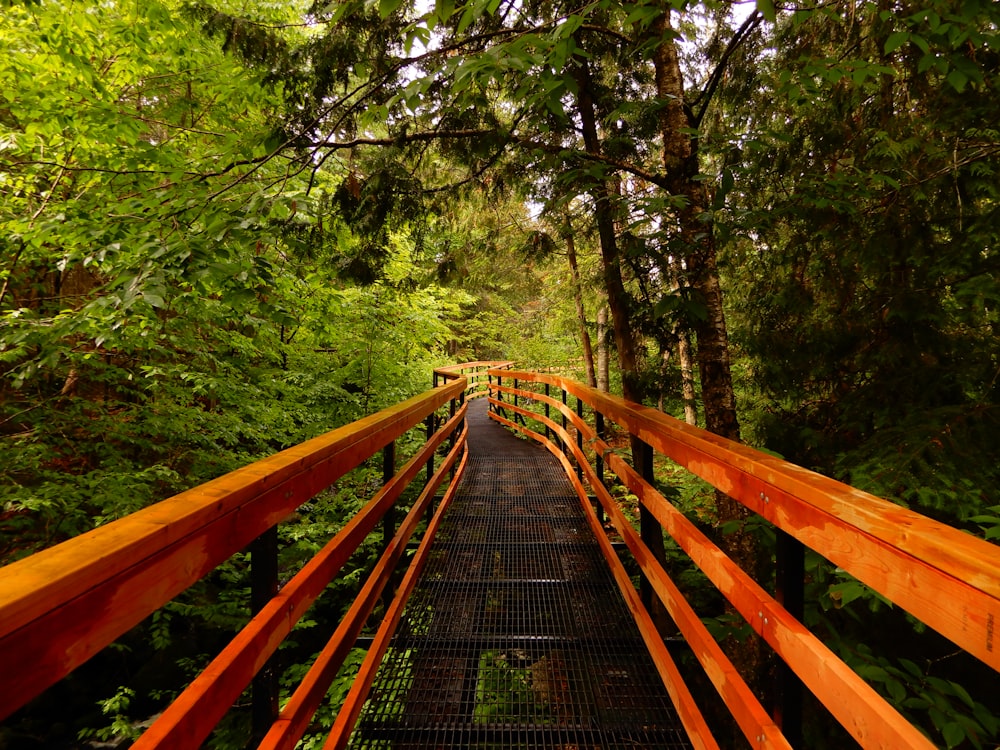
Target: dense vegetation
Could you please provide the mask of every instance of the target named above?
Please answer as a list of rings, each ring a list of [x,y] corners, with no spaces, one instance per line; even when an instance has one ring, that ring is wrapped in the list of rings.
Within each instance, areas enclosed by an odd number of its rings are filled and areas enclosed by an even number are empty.
[[[433,364],[498,356],[586,376],[584,337],[597,341],[597,310],[609,308],[615,390],[681,413],[696,385],[701,423],[989,538],[1000,538],[1000,192],[999,9],[988,0],[861,1],[791,6],[601,0],[577,7],[552,0],[412,3],[401,0],[277,3],[27,0],[4,3],[0,47],[0,563],[18,558],[424,389]],[[999,705],[984,706],[958,683],[979,678],[929,635],[818,558],[810,562],[811,625],[904,710],[927,718],[945,747],[986,747],[997,741]],[[133,664],[169,657],[189,674],[206,642],[178,657],[177,642],[199,622],[224,632],[245,616],[235,594],[247,584],[240,560],[150,624],[151,639],[132,638],[135,659],[83,734],[128,734],[168,690]],[[288,566],[329,533],[357,503],[350,481],[283,533]],[[680,498],[722,529],[742,526],[740,510],[691,487]],[[758,558],[768,531],[746,527],[726,537],[734,554]],[[896,659],[891,640],[924,649],[926,665]]]

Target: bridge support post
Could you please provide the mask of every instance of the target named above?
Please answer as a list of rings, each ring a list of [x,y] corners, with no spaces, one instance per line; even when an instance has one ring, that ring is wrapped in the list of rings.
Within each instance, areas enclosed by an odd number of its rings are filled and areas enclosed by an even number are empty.
[[[507,416],[504,407],[499,402],[503,402],[503,394],[499,389],[502,385],[502,376],[498,375],[496,381],[497,390],[495,400],[499,403],[492,406],[494,412],[505,417]]]
[[[550,417],[550,404],[546,401],[544,405],[544,413],[546,418],[549,419]],[[544,393],[546,397],[550,397],[550,384],[545,382],[544,387]],[[545,428],[545,437],[549,440],[551,437],[551,433],[550,429],[546,423]]]
[[[802,543],[781,529],[776,529],[776,559],[775,598],[794,618],[801,622],[804,614],[805,547]],[[803,684],[784,661],[778,660],[776,674],[776,696],[772,712],[773,718],[792,747],[802,747]]]
[[[584,403],[581,398],[577,397],[576,412],[582,421],[584,413]],[[577,432],[577,446],[581,453],[583,453],[583,436],[582,431],[578,429]],[[582,482],[582,478],[583,474],[582,469],[582,464],[578,461],[577,468],[577,474],[578,480]]]
[[[388,483],[392,479],[395,474],[396,454],[396,442],[392,441],[385,446],[382,451],[383,467],[383,484]],[[387,548],[395,534],[395,508],[390,506],[383,518],[383,549]]]
[[[651,552],[658,563],[665,567],[665,552],[662,527],[650,511],[641,502],[639,506],[640,524],[640,535],[643,542]],[[655,595],[651,585],[645,575],[640,575],[640,598],[661,634],[665,634],[670,626],[668,616],[662,604]],[[631,439],[633,459],[633,466],[646,482],[654,484],[654,452],[650,445],[633,435]]]
[[[254,615],[261,611],[278,593],[278,539],[277,526],[273,526],[251,543],[250,549],[251,565],[251,610]],[[257,747],[279,715],[279,690],[278,675],[275,664],[275,657],[271,657],[252,680],[251,701],[252,731],[251,747]]]
[[[425,419],[426,429],[426,438],[429,442],[434,435],[436,422],[436,413],[432,413]],[[429,458],[426,465],[426,483],[430,483],[434,474],[434,457],[433,453]]]
[[[383,484],[387,484],[395,475],[396,461],[396,440],[386,444],[382,451],[383,467]],[[382,547],[383,551],[388,548],[396,532],[396,516],[395,505],[388,507],[382,521]],[[387,606],[391,603],[395,590],[395,580],[396,574],[392,574],[388,585],[384,588],[382,596],[383,602]]]
[[[594,415],[595,419],[595,432],[598,440],[603,441],[605,437],[605,430],[604,415],[595,409]],[[604,464],[603,455],[597,450],[595,463],[597,476],[600,484],[604,485]],[[603,524],[605,518],[604,509],[600,502],[596,502],[595,507],[598,518]]]
[[[464,400],[464,391],[458,398],[454,398],[450,401],[449,413],[449,417],[453,419]],[[449,437],[449,452],[455,447],[462,425],[460,422],[452,431]],[[453,481],[457,470],[457,462],[452,464],[450,472],[450,477]],[[428,512],[431,517],[435,511],[435,505],[432,499]]]

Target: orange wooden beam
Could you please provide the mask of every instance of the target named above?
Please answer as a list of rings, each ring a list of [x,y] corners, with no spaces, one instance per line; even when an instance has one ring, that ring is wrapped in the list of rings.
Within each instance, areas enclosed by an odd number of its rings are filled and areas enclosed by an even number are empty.
[[[566,389],[661,452],[806,544],[996,670],[1000,670],[1000,650],[995,641],[996,624],[1000,621],[1000,559],[996,546],[895,504],[780,459],[691,426],[651,408],[635,404],[561,377],[505,370],[503,376],[550,384]]]
[[[862,746],[868,748],[934,748],[933,744],[747,575],[605,443],[574,412],[553,399],[542,396],[538,399],[555,405],[583,432],[586,442],[605,458],[606,462],[753,627],[767,641]],[[758,707],[748,703],[740,689],[721,681],[727,661],[707,639],[700,623],[695,620],[668,577],[621,514],[570,436],[552,421],[507,403],[506,408],[525,413],[550,426],[583,464],[585,475],[657,592],[751,742],[763,739],[772,744],[777,742],[768,726],[754,727],[760,720]],[[540,436],[498,416],[498,420],[540,439]]]
[[[422,470],[428,459],[465,417],[464,405],[348,523],[317,555],[304,566],[180,695],[133,745],[136,750],[158,747],[199,747],[298,621],[410,483]],[[341,663],[352,646],[402,552],[401,546],[391,544],[366,582],[354,605],[345,617],[344,633],[333,636]],[[400,529],[412,529],[413,523],[408,515]],[[443,475],[439,470],[435,478],[439,485]]]
[[[81,536],[0,569],[0,674],[19,676],[16,680],[0,681],[0,718],[4,717],[51,685],[182,591],[370,455],[410,429],[465,389],[464,378],[250,465]]]

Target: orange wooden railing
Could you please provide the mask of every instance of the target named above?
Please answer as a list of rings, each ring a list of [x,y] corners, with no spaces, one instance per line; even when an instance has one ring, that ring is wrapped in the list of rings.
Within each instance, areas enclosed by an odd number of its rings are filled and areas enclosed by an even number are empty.
[[[439,381],[446,381],[460,377],[466,377],[468,384],[466,390],[466,399],[473,399],[487,396],[489,380],[488,374],[490,370],[501,370],[510,369],[515,364],[511,361],[476,361],[436,368],[433,372],[433,383],[436,388]]]
[[[437,490],[448,480],[444,495],[384,620],[397,619],[408,588],[419,570],[437,523],[456,486],[463,466],[466,379],[458,374],[443,385],[390,408],[197,487],[131,515],[0,569],[0,719],[7,717],[232,556],[253,544],[251,571],[256,575],[259,554],[263,552],[263,568],[276,567],[276,558],[267,563],[268,538],[278,524],[303,504],[362,462],[382,451],[386,482],[326,546],[277,592],[276,577],[253,619],[135,743],[133,748],[197,748],[257,675],[254,688],[256,734],[263,739],[260,747],[295,747],[400,560],[419,520],[430,512]],[[260,680],[269,659],[300,618],[381,520],[387,541],[381,558],[352,606],[286,706],[277,714],[276,681]],[[391,512],[397,499],[426,465],[429,475],[418,499],[397,527]],[[409,431],[427,425],[427,441],[397,472],[394,442]],[[363,671],[380,655],[373,645]],[[434,457],[439,448],[448,453],[436,468]]]
[[[789,611],[729,558],[651,485],[652,450],[662,453],[766,519],[790,539],[810,547],[995,670],[1000,670],[1000,651],[995,642],[995,624],[1000,618],[1000,554],[994,545],[889,502],[797,466],[691,426],[658,412],[557,376],[506,369],[489,372],[492,418],[538,440],[560,457],[582,500],[593,494],[625,542],[654,592],[675,622],[752,747],[790,747],[795,744],[769,715],[672,581],[645,540],[625,519],[601,478],[606,466],[640,502],[642,513],[670,535],[768,645],[862,747],[893,750],[935,747],[929,740],[821,642]],[[594,508],[589,517],[664,679],[697,747],[717,747],[685,690],[663,641],[620,563]],[[608,419],[636,438],[633,444],[643,458],[634,469],[603,439]],[[591,411],[593,426],[582,418],[587,406]]]
[[[536,438],[561,458],[582,499],[594,495],[636,559],[652,592],[661,600],[754,748],[793,746],[751,691],[668,576],[642,535],[632,529],[601,479],[607,468],[640,500],[643,514],[669,533],[800,680],[864,748],[931,748],[930,742],[803,626],[793,613],[758,585],[662,496],[650,484],[651,450],[663,453],[761,515],[789,537],[811,547],[996,670],[1000,667],[993,631],[1000,612],[1000,559],[994,546],[863,492],[559,376],[510,370],[511,362],[476,362],[435,370],[435,380],[445,384],[393,407],[176,496],[0,570],[0,718],[8,716],[239,551],[251,546],[255,569],[259,553],[265,561],[276,524],[363,461],[383,451],[386,481],[359,513],[289,582],[263,599],[251,621],[135,743],[138,748],[198,747],[250,683],[263,720],[255,721],[262,748],[294,748],[395,570],[420,519],[429,515],[440,487],[449,483],[374,638],[351,695],[364,695],[422,565],[438,522],[454,492],[463,465],[465,400],[488,388],[495,419]],[[381,524],[391,538],[362,591],[280,714],[266,676],[268,659],[366,536]],[[648,611],[625,572],[595,510],[589,518],[696,748],[718,748],[681,678]],[[606,419],[633,435],[643,459],[635,470],[603,440]],[[422,447],[397,471],[394,451],[395,439],[424,425],[428,436]],[[397,525],[391,513],[395,502],[426,465],[428,478],[407,516]],[[347,734],[362,705],[348,701],[337,718],[333,734]],[[583,420],[584,407],[590,408],[594,427]],[[437,467],[435,453],[448,451]]]

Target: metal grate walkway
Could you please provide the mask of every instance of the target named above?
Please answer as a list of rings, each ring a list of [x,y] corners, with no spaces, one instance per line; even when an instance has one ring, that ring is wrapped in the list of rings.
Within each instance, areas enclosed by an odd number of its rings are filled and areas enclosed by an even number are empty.
[[[689,748],[675,713],[560,464],[545,450],[516,437],[487,418],[485,398],[469,403],[469,462],[459,492],[432,547],[431,557],[384,660],[351,741],[351,748],[563,748]]]

